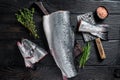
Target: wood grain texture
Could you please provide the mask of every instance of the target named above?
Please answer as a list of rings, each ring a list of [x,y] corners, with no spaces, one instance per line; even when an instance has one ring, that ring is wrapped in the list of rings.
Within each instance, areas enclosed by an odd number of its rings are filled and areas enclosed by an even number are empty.
[[[0,0],[0,80],[62,80],[62,78],[61,73],[59,69],[56,65],[50,53],[41,61],[35,64],[35,68],[34,70],[28,69],[25,68],[24,61],[17,47],[16,43],[22,39],[23,38],[27,38],[31,40],[35,43],[49,52],[49,50],[47,42],[44,33],[42,23],[42,16],[43,16],[37,6],[33,5],[33,3],[38,0],[10,0],[12,1],[6,0]],[[92,11],[94,12],[97,7],[100,6],[104,6],[108,9],[109,13],[109,17],[102,22],[100,23],[104,24],[108,24],[109,25],[108,30],[108,40],[102,42],[106,55],[106,59],[102,61],[99,57],[98,51],[94,41],[91,42],[92,47],[90,57],[86,64],[85,68],[83,69],[79,69],[78,66],[79,57],[75,58],[75,61],[76,69],[77,67],[79,74],[74,78],[68,80],[120,80],[120,72],[119,74],[120,66],[120,16],[120,1],[118,0],[100,0],[102,1],[96,0],[46,0],[40,0],[43,1],[43,4],[47,9],[50,13],[59,10],[69,10],[71,13],[71,27],[72,25],[74,32],[75,30],[76,41],[81,44],[81,46],[85,45],[85,41],[84,43],[81,33],[76,32],[77,24],[77,15],[79,15],[87,12]],[[38,34],[40,35],[40,39],[35,39],[31,36],[30,35],[28,30],[24,28],[21,24],[17,22],[15,15],[16,11],[17,13],[19,9],[21,9],[25,7],[29,8],[31,7],[35,7],[35,13],[34,18],[36,26],[39,31]]]
[[[105,59],[106,57],[106,56],[102,43],[100,38],[97,38],[95,39],[98,50],[99,54],[101,59]]]
[[[119,47],[120,41],[118,40],[113,40],[111,41],[102,41],[103,47],[105,51],[106,55],[107,58],[105,60],[101,60],[99,56],[99,54],[97,50],[97,45],[96,47],[95,41],[91,42],[92,47],[90,57],[87,63],[87,65],[107,65],[105,66],[110,65],[118,65],[119,61],[116,60],[119,58]],[[78,40],[76,41],[82,45],[84,45],[84,42],[82,40]]]
[[[1,67],[0,72],[1,70],[0,75],[0,79],[3,80],[51,80],[49,79],[54,80],[62,80],[62,76],[59,69],[55,66],[56,67],[46,66],[38,66],[40,67],[33,70],[28,69],[24,68],[20,69],[22,68],[16,67],[18,68],[14,67],[10,67],[4,68]],[[112,74],[116,71],[119,66],[115,67],[113,66],[109,67],[103,66],[104,67],[98,66],[87,66],[83,69],[78,69],[78,71],[80,71],[79,75],[74,78],[68,79],[69,80],[90,80],[88,79],[95,80],[113,80],[117,79],[119,80],[119,78],[114,78],[115,76],[115,74]],[[47,72],[47,76],[46,74]],[[4,76],[5,75],[7,76]]]
[[[68,10],[72,12],[70,13],[85,13],[91,11],[95,11],[95,9],[99,6],[105,6],[108,10],[110,14],[115,14],[113,13],[118,14],[120,13],[119,11],[120,9],[119,4],[120,6],[120,1],[116,1],[112,0],[114,1],[110,1],[106,0],[108,1],[102,0],[101,1],[95,0],[91,0],[93,1],[87,0],[88,1],[80,0],[73,0],[75,1],[71,0],[67,1],[68,0],[57,0],[59,1],[55,0],[51,0],[53,1],[48,0],[44,0],[44,4],[49,11],[52,12],[58,10]]]
[[[111,41],[103,41],[103,45],[107,58],[104,60],[102,62],[99,56],[99,52],[98,54],[97,48],[94,41],[92,43],[91,41],[92,48],[90,56],[90,58],[87,63],[87,65],[107,65],[105,66],[112,65],[119,65],[120,63],[119,57],[120,59],[119,53],[119,49],[120,41],[118,40],[113,40]],[[0,56],[0,64],[1,66],[5,64],[10,65],[8,66],[12,65],[11,62],[12,63],[17,66],[18,64],[18,63],[15,62],[19,62],[23,63],[23,60],[19,58],[23,58],[22,57],[17,47],[16,46],[17,40],[13,40],[7,41],[7,40],[5,41],[1,41],[0,43],[0,47],[1,55],[2,55],[4,56]],[[54,66],[55,64],[54,59],[53,61],[51,54],[50,56],[50,52],[49,55],[44,58],[45,59],[41,61],[40,64],[42,64],[50,66]],[[39,46],[45,48],[43,47],[47,47],[43,44],[39,43],[35,41],[32,42],[34,42],[39,45]],[[84,43],[82,40],[81,40],[77,40],[77,42],[81,44],[83,47]],[[2,60],[5,59],[9,61],[10,63],[5,63],[7,62]],[[11,60],[11,57],[15,57],[13,58]],[[78,60],[79,60],[79,58],[75,58]],[[24,64],[20,64],[19,65],[23,65]]]

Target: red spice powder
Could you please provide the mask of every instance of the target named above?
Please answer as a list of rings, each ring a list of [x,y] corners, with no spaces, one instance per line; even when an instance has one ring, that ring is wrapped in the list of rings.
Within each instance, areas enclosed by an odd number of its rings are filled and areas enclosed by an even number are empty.
[[[98,16],[100,19],[104,19],[108,16],[108,12],[106,8],[101,6],[99,7],[98,7],[96,11]]]

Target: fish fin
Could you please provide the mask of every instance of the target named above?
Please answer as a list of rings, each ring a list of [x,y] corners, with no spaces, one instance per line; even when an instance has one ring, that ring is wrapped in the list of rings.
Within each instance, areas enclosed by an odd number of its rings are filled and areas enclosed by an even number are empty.
[[[25,57],[25,49],[22,43],[18,42],[17,41],[17,45],[23,57]]]
[[[25,66],[29,68],[33,68],[33,65],[31,61],[26,59],[25,60]]]

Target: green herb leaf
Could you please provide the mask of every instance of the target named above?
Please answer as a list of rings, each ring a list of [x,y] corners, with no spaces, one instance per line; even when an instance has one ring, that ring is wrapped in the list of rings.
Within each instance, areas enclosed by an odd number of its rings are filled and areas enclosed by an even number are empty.
[[[19,14],[15,14],[18,22],[20,22],[23,26],[29,30],[34,37],[35,38],[39,38],[39,34],[38,36],[37,32],[34,20],[33,19],[34,12],[34,8],[33,8],[30,10],[26,8],[22,9],[24,10],[19,10]]]
[[[80,58],[79,64],[81,64],[78,66],[83,67],[84,67],[84,66],[89,58],[90,54],[91,47],[89,41],[87,44],[83,49],[83,53],[81,57]]]

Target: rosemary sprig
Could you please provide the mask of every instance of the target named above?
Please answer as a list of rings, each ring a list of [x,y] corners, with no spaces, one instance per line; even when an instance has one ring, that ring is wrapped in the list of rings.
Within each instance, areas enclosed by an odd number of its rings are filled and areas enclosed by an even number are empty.
[[[81,64],[78,66],[83,67],[84,67],[84,66],[89,58],[90,54],[91,47],[89,41],[87,44],[83,49],[83,53],[81,57],[80,58],[79,64]]]
[[[22,9],[24,10],[19,10],[19,14],[16,14],[17,21],[21,23],[24,27],[28,29],[34,37],[35,38],[39,38],[39,34],[38,36],[37,32],[34,20],[33,19],[34,11],[35,11],[33,7],[31,10],[30,10],[26,8]]]

